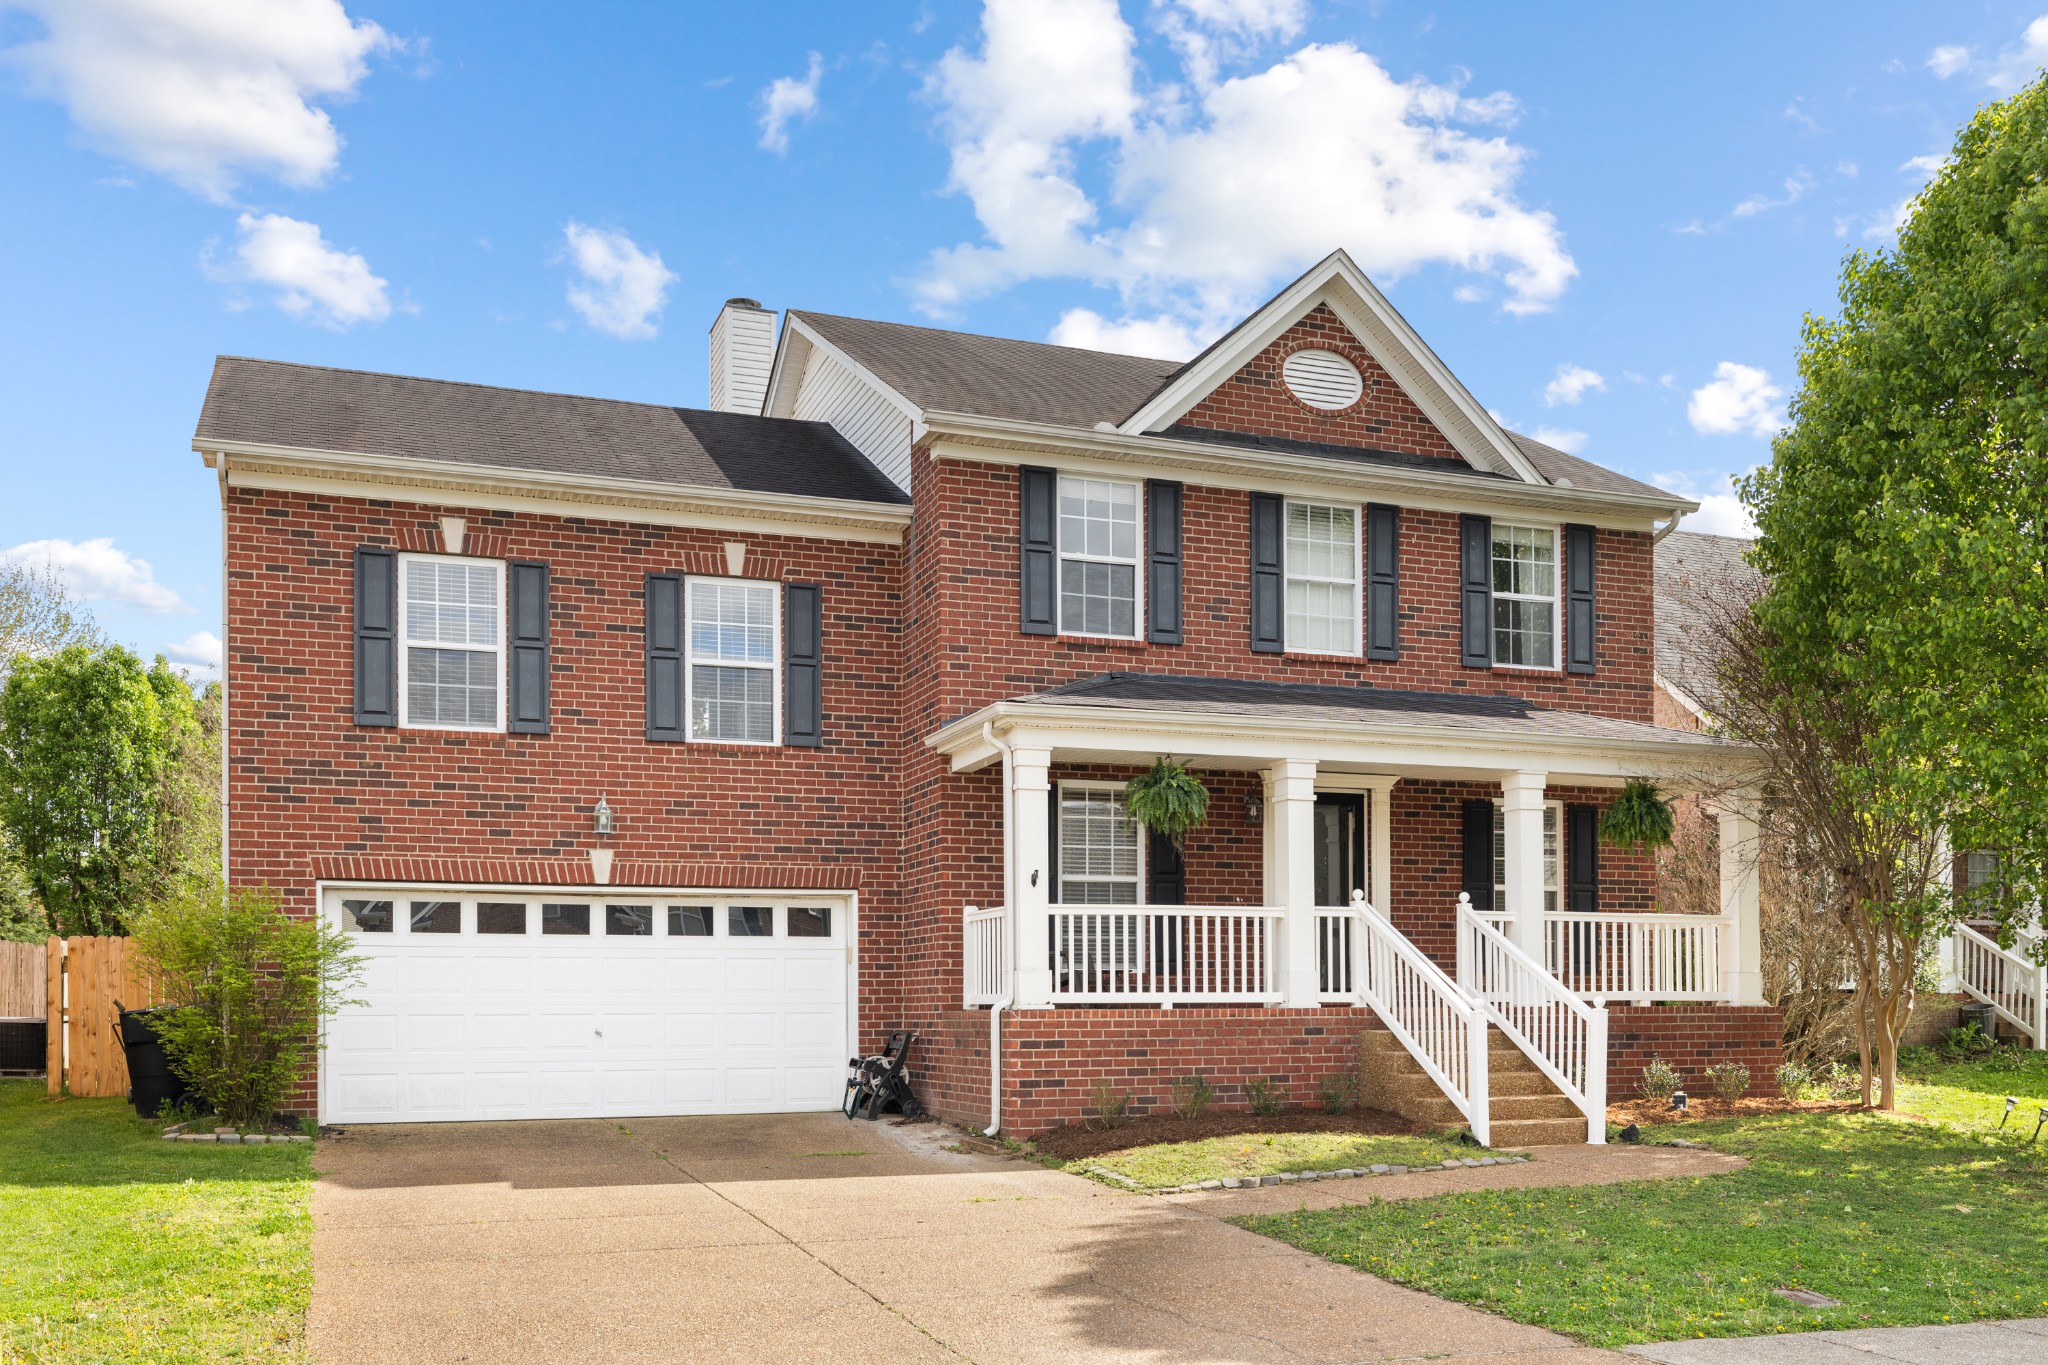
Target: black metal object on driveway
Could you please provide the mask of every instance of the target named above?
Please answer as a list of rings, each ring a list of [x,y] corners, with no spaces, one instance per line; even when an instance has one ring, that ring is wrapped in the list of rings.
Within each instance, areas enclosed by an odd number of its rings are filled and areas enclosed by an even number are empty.
[[[910,1088],[906,1065],[908,1052],[918,1036],[908,1030],[891,1033],[882,1053],[864,1059],[857,1057],[849,1059],[850,1072],[842,1109],[848,1118],[877,1119],[885,1112],[895,1111],[908,1118],[920,1117],[922,1110]]]

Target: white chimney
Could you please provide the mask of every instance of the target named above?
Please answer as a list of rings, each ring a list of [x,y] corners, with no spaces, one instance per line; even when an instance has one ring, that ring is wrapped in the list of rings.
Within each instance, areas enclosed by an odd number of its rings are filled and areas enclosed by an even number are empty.
[[[710,375],[709,406],[715,411],[760,414],[765,397],[775,348],[776,315],[751,298],[731,298],[723,305],[710,332]]]

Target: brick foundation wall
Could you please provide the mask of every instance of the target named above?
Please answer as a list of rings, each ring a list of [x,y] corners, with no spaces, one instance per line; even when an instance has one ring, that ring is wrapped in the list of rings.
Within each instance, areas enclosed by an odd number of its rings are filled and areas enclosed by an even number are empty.
[[[1641,1071],[1652,1057],[1660,1057],[1680,1072],[1684,1090],[1693,1095],[1713,1094],[1704,1070],[1711,1065],[1733,1062],[1749,1067],[1751,1096],[1771,1097],[1780,1094],[1774,1071],[1782,1061],[1782,1017],[1776,1006],[1645,1006],[1609,1005],[1609,1096],[1616,1101],[1638,1098]]]
[[[1189,1074],[1202,1074],[1214,1088],[1212,1109],[1245,1109],[1244,1081],[1258,1076],[1271,1079],[1289,1107],[1316,1103],[1324,1076],[1356,1073],[1359,1032],[1378,1023],[1367,1009],[1273,1009],[1245,1008],[1073,1009],[1006,1012],[1002,1022],[1004,1132],[1022,1137],[1091,1116],[1098,1079],[1129,1095],[1133,1116],[1167,1111],[1172,1083]],[[927,1108],[945,1119],[982,1128],[987,1125],[987,1011],[949,1011],[936,1025],[951,1056],[936,1060],[918,1079],[918,1094]]]

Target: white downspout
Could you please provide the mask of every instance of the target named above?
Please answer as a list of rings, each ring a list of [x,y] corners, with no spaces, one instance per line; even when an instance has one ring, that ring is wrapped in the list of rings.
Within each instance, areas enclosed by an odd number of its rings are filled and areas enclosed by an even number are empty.
[[[1004,851],[1004,903],[1008,916],[1018,913],[1015,887],[1013,751],[1009,744],[995,736],[991,722],[985,721],[982,728],[983,739],[1002,754]],[[1001,1079],[1001,1015],[1011,1002],[1012,992],[1006,989],[990,1007],[989,1045],[991,1121],[984,1134],[993,1138],[1001,1129],[1000,1095]],[[1011,974],[1014,979],[1015,963],[1011,963]]]
[[[1674,513],[1666,524],[1656,529],[1653,535],[1652,544],[1654,546],[1660,543],[1679,526],[1683,519],[1684,513]]]

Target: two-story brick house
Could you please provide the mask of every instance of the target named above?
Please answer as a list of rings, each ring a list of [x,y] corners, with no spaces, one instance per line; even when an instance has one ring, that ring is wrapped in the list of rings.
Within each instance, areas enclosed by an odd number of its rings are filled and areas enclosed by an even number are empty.
[[[1778,1022],[1758,996],[1754,877],[1736,852],[1753,826],[1740,801],[1724,801],[1725,915],[1654,917],[1652,864],[1597,843],[1598,812],[1631,776],[1683,787],[1739,774],[1741,753],[1712,738],[1654,726],[1652,546],[1693,504],[1502,429],[1341,252],[1185,364],[792,311],[732,301],[712,328],[712,412],[222,358],[193,443],[220,478],[226,552],[229,871],[353,932],[371,966],[362,1002],[331,1024],[307,1107],[340,1122],[832,1108],[848,1053],[902,1027],[919,1031],[918,1092],[941,1115],[1026,1132],[1082,1117],[1100,1080],[1150,1106],[1178,1076],[1200,1071],[1229,1103],[1250,1076],[1274,1076],[1297,1103],[1357,1063],[1362,1034],[1385,1030],[1473,1127],[1522,1141],[1508,1086],[1488,1090],[1489,1046],[1529,1059],[1573,1112],[1598,1110],[1608,1068],[1643,1055],[1743,1058],[1767,1076]],[[1200,773],[1211,814],[1178,848],[1129,821],[1120,785],[1167,754]]]

